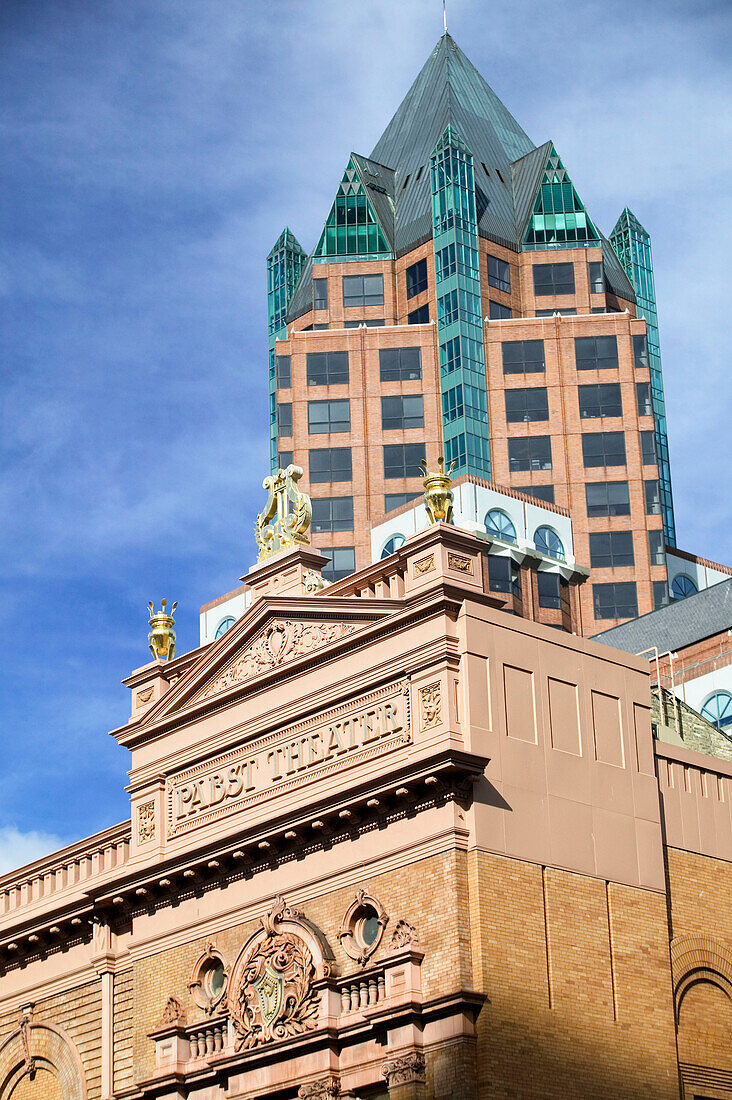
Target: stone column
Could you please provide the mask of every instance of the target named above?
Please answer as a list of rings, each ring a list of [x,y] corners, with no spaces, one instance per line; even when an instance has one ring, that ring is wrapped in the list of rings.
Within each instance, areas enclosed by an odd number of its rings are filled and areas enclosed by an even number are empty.
[[[382,1074],[387,1082],[390,1100],[427,1100],[425,1062],[424,1055],[418,1051],[412,1051],[385,1062],[382,1067]]]

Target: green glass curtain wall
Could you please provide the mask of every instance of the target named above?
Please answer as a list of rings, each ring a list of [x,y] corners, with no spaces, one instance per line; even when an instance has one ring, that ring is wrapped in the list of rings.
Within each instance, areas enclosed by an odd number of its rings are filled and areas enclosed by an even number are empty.
[[[438,331],[444,450],[447,463],[455,462],[454,474],[469,473],[490,480],[490,442],[482,315],[477,223],[472,154],[456,132],[448,125],[430,158]]]
[[[350,159],[314,254],[315,259],[330,257],[367,258],[377,256],[390,256],[390,250],[352,159]]]
[[[270,458],[272,472],[276,471],[278,463],[275,343],[277,339],[286,337],[286,313],[307,256],[290,229],[285,228],[267,257],[267,292],[268,314]]]
[[[577,246],[586,247],[600,245],[600,238],[563,165],[554,147],[552,146],[536,198],[532,215],[524,239],[523,247],[527,250],[534,250]]]
[[[638,315],[646,320],[652,399],[664,535],[667,545],[676,546],[674,516],[660,346],[650,236],[632,212],[626,206],[610,235],[611,243],[635,290]]]

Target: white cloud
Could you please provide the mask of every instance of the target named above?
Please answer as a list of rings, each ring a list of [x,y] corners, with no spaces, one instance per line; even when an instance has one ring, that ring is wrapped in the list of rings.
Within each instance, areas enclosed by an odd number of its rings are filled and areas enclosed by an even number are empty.
[[[67,842],[59,836],[49,833],[34,830],[23,832],[13,826],[0,827],[0,874],[4,874],[22,866],[42,856],[53,852],[64,846]]]

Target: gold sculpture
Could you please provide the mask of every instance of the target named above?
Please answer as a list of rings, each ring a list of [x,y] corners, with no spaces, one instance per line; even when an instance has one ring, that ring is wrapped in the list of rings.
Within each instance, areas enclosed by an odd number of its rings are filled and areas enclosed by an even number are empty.
[[[176,634],[173,628],[175,624],[173,615],[178,605],[174,602],[168,614],[166,610],[167,600],[163,599],[161,603],[161,611],[155,612],[152,600],[148,604],[150,615],[149,621],[150,631],[148,635],[148,642],[154,660],[172,660],[175,653]]]
[[[425,460],[421,464],[425,474],[424,483],[424,503],[430,523],[440,522],[453,523],[453,502],[452,481],[450,474],[455,464],[453,461],[446,471],[444,457],[439,457],[438,464],[440,468],[437,472],[429,472]]]
[[[265,507],[255,520],[255,537],[259,547],[258,562],[284,550],[300,545],[309,545],[309,539],[306,533],[310,527],[312,512],[310,497],[298,490],[296,483],[303,475],[303,469],[295,465],[288,465],[286,469],[278,469],[276,473],[264,479],[263,487],[269,491],[269,496]]]

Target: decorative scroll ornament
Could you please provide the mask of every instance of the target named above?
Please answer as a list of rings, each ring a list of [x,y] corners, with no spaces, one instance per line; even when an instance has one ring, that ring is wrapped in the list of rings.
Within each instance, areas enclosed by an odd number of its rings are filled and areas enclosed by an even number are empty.
[[[450,474],[455,465],[454,461],[446,471],[444,456],[438,459],[439,470],[435,472],[430,472],[424,460],[421,465],[425,475],[424,482],[424,502],[429,522],[433,523],[438,522],[453,523],[453,502],[452,481]]]
[[[386,1080],[390,1090],[396,1086],[416,1082],[425,1082],[426,1065],[424,1055],[418,1051],[414,1051],[382,1064],[382,1075]]]
[[[19,1027],[24,1058],[24,1074],[26,1074],[33,1080],[36,1073],[36,1062],[35,1057],[31,1055],[30,1044],[30,1032],[32,1024],[32,1007],[21,1015],[19,1022]]]
[[[301,545],[309,545],[309,540],[306,534],[310,526],[312,515],[310,498],[298,490],[296,483],[303,475],[303,468],[291,464],[284,470],[278,469],[276,473],[264,479],[262,486],[270,492],[266,505],[255,521],[255,537],[259,547],[258,562],[284,550]]]
[[[414,926],[404,919],[400,919],[394,928],[390,943],[390,949],[397,950],[406,947],[419,947],[419,940],[417,932]]]
[[[218,693],[227,688],[319,648],[324,645],[354,631],[357,624],[338,622],[303,622],[274,620],[256,640],[234,663],[205,690],[204,697]]]
[[[161,603],[161,610],[155,613],[153,601],[148,602],[148,607],[150,615],[149,621],[150,631],[148,635],[148,642],[154,660],[172,660],[175,653],[176,634],[173,628],[175,624],[173,615],[178,605],[174,601],[169,614],[166,610],[167,600],[163,599]]]
[[[419,689],[420,705],[420,721],[422,730],[426,730],[440,724],[442,720],[441,709],[441,686],[439,681]]]
[[[316,975],[313,957],[305,940],[292,932],[289,925],[302,920],[302,914],[286,906],[283,898],[278,898],[274,908],[262,920],[262,929],[247,946],[237,963],[229,1001],[230,1012],[237,1034],[237,1049],[250,1049],[272,1041],[282,1040],[316,1028],[320,997],[313,986]]]
[[[342,1095],[338,1078],[332,1075],[318,1081],[305,1085],[300,1086],[298,1093],[299,1100],[334,1100]]]
[[[139,844],[145,843],[153,839],[155,835],[155,805],[154,801],[149,801],[138,806],[137,811],[137,839]]]
[[[175,1024],[182,1026],[186,1024],[186,1013],[180,1000],[174,996],[170,996],[167,1001],[157,1028],[163,1028]]]

